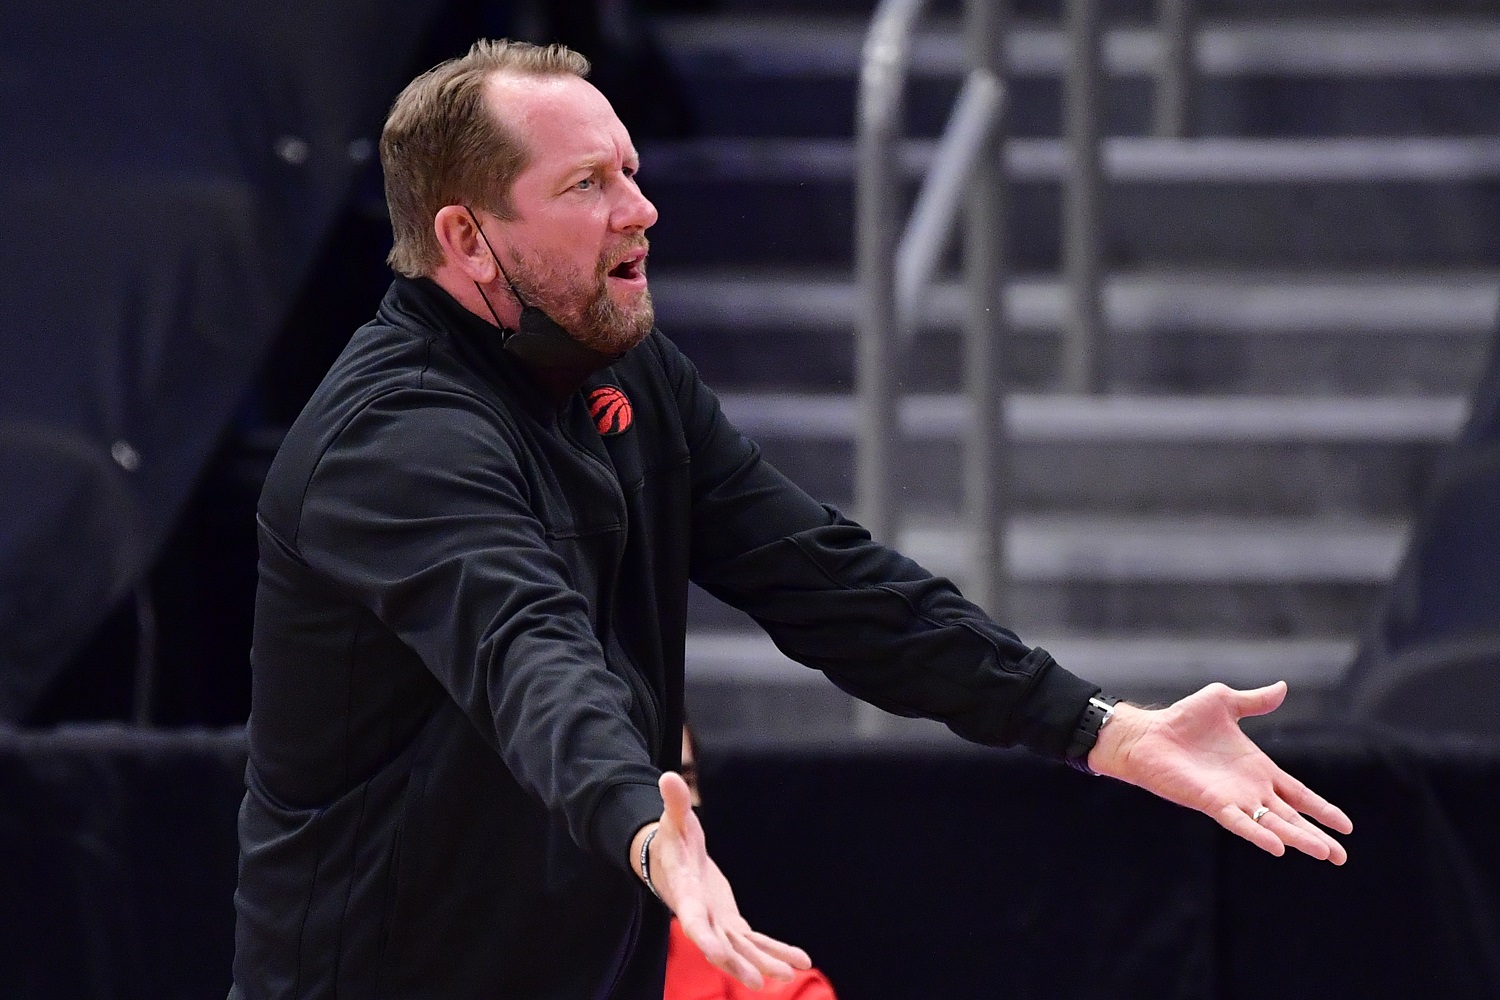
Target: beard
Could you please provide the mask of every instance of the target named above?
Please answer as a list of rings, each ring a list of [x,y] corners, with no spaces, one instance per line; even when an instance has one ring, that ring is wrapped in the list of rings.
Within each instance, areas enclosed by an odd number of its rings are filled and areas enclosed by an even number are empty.
[[[516,253],[509,278],[526,302],[541,310],[578,342],[605,355],[618,356],[640,343],[654,326],[654,308],[649,288],[643,290],[639,299],[628,307],[621,307],[609,296],[608,273],[619,261],[600,261],[589,279],[582,281],[564,274],[563,270],[536,256]],[[619,258],[647,247],[643,237],[629,242],[618,251]]]

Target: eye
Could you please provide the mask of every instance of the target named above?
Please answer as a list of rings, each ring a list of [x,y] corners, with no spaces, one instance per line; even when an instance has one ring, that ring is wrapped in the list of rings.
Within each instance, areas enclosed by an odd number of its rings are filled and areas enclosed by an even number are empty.
[[[582,179],[573,185],[574,189],[582,191],[590,190],[595,186],[596,180],[591,176]]]

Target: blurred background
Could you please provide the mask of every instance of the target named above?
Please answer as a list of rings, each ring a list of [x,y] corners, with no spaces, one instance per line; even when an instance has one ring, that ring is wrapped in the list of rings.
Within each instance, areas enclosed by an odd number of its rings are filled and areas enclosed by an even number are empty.
[[[485,35],[565,42],[583,52],[642,152],[641,186],[662,214],[650,237],[657,320],[720,393],[727,413],[791,477],[962,587],[1023,637],[1115,694],[1162,703],[1210,682],[1292,684],[1288,706],[1255,730],[1271,750],[1355,816],[1350,869],[1330,874],[1291,858],[1272,866],[1201,819],[1016,754],[977,752],[935,725],[870,710],[779,654],[745,617],[695,593],[688,645],[689,704],[703,749],[709,832],[756,923],[808,946],[844,996],[1227,996],[1500,995],[1500,805],[1500,353],[1500,7],[1492,0],[580,0],[362,0],[339,4],[170,0],[137,8],[86,1],[0,11],[0,527],[0,997],[220,997],[228,985],[235,811],[242,788],[258,488],[285,428],[388,285],[389,234],[375,149],[386,108],[406,80]]]

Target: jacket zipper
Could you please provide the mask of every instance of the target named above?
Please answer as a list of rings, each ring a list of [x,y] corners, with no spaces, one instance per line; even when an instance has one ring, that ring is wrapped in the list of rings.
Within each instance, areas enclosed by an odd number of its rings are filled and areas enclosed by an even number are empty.
[[[648,747],[653,762],[659,760],[662,750],[661,711],[649,684],[641,674],[629,652],[618,638],[614,620],[614,599],[619,587],[629,529],[628,511],[623,492],[613,471],[609,466],[572,437],[564,423],[560,420],[557,425],[563,437],[573,448],[595,464],[603,473],[617,503],[621,527],[621,541],[614,560],[608,606],[601,617],[623,661],[625,678],[635,697],[641,704],[646,719]]]

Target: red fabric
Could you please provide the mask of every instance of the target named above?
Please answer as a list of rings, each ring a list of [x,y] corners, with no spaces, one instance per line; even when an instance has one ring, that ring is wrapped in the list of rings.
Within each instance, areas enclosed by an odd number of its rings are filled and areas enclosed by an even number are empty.
[[[786,984],[770,982],[764,990],[754,991],[712,965],[681,928],[679,923],[675,918],[671,920],[664,1000],[837,1000],[827,978],[815,969],[796,973],[793,980]]]

